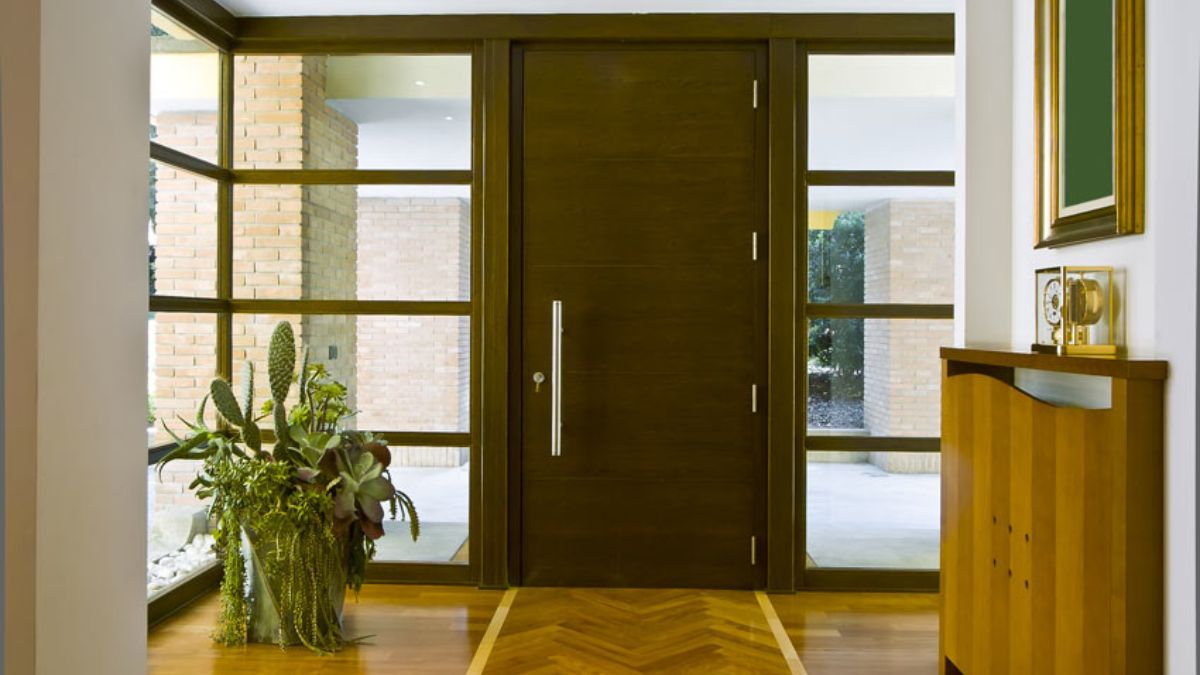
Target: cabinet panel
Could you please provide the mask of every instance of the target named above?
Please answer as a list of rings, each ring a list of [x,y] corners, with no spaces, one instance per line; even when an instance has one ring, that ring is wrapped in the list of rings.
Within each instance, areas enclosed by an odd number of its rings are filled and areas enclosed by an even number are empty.
[[[1039,673],[1161,673],[1162,661],[1162,512],[1161,379],[1113,380],[1113,407],[1101,410],[1055,406],[1038,400],[1012,386],[1011,370],[948,361],[943,371],[943,423],[942,660],[944,672],[984,675]]]

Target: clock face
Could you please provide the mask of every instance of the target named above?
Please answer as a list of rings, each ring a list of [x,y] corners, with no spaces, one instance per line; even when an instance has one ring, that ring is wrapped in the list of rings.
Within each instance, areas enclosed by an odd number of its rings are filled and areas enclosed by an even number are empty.
[[[1063,291],[1060,279],[1054,278],[1047,282],[1043,289],[1042,298],[1042,307],[1044,316],[1047,322],[1053,326],[1057,326],[1061,323],[1062,315]]]

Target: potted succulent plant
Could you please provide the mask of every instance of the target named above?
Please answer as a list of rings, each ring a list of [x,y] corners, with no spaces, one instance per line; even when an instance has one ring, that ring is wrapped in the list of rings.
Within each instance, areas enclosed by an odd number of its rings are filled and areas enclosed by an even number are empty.
[[[392,518],[407,518],[414,541],[419,533],[419,521],[412,500],[393,486],[389,473],[390,453],[385,441],[369,433],[342,429],[343,420],[352,415],[346,386],[334,380],[321,364],[309,364],[306,350],[297,373],[294,332],[289,322],[278,323],[270,341],[268,372],[271,398],[257,412],[254,406],[254,367],[246,362],[240,402],[225,379],[215,378],[192,423],[181,419],[188,433],[175,436],[177,446],[160,460],[159,467],[174,460],[201,460],[204,468],[190,486],[201,499],[211,499],[210,513],[216,547],[224,562],[220,614],[213,640],[229,646],[253,642],[300,643],[317,652],[335,651],[349,642],[343,633],[342,610],[346,587],[359,591],[367,563],[375,554],[375,540],[384,535],[385,503]],[[275,438],[273,447],[265,448],[260,423],[270,419]],[[294,383],[299,388],[296,403],[289,411],[284,405]],[[210,400],[217,414],[213,428],[205,420],[205,409]]]

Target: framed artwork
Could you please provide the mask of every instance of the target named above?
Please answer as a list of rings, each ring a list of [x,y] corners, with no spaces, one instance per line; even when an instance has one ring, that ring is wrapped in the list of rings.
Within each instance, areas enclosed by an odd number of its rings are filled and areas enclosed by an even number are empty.
[[[1141,233],[1144,227],[1144,73],[1143,36],[1144,0],[1036,0],[1037,211],[1035,245],[1040,248],[1061,246],[1102,238]]]

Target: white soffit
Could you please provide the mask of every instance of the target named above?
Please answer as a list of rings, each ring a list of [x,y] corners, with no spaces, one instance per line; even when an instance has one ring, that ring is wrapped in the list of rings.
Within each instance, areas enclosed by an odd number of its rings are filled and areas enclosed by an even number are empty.
[[[571,14],[594,13],[624,14],[653,13],[792,13],[839,12],[858,13],[881,12],[953,12],[955,0],[217,0],[234,14],[241,17],[355,15],[512,14]]]

